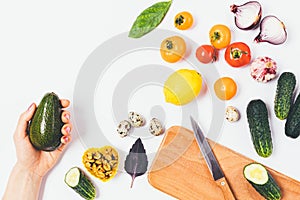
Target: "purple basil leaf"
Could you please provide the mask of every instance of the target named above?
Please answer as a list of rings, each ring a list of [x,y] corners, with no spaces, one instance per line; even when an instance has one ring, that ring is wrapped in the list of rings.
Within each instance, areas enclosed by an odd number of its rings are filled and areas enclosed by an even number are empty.
[[[130,174],[132,178],[131,187],[133,186],[134,179],[139,176],[144,175],[147,170],[148,162],[146,152],[144,148],[143,144],[140,138],[138,138],[130,150],[128,155],[126,156],[125,165],[125,171],[129,174]]]

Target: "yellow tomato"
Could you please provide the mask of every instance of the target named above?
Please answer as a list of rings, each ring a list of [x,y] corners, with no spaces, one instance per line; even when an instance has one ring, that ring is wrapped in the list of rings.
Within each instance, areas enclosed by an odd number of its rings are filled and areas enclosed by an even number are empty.
[[[193,24],[193,18],[192,14],[186,11],[185,11],[178,13],[175,17],[174,23],[176,28],[180,30],[186,30],[190,28]]]
[[[182,38],[178,36],[174,36],[166,38],[162,41],[160,49],[161,57],[166,61],[172,63],[176,62],[182,59],[184,56],[186,49],[186,44],[183,38]]]
[[[232,78],[228,77],[222,77],[215,82],[214,86],[214,90],[217,97],[222,100],[228,100],[235,96],[237,90],[237,86],[235,82]]]
[[[211,44],[217,49],[222,49],[226,47],[230,44],[231,40],[231,33],[230,29],[226,26],[221,24],[216,24],[218,25],[215,25],[210,29],[209,34]]]

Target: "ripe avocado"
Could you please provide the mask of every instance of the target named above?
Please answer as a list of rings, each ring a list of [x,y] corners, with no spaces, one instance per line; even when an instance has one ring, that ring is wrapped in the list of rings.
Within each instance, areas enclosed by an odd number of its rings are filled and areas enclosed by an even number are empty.
[[[33,117],[30,123],[29,131],[29,135],[30,141],[34,147],[38,150],[48,151],[52,151],[59,147],[61,143],[61,139],[62,135],[61,130],[63,123],[61,120],[61,116],[62,108],[59,97],[53,92],[45,94],[37,108]]]

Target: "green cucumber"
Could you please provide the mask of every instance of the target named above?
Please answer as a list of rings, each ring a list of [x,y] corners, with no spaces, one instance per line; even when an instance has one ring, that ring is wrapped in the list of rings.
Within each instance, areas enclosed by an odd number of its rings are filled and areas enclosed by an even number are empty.
[[[268,112],[267,108],[265,104],[262,100],[258,99],[250,101],[247,107],[247,117],[252,141],[255,149],[258,155],[262,157],[268,157],[272,154],[273,148],[271,133],[268,116]]]
[[[282,120],[286,119],[290,110],[291,106],[293,102],[293,94],[296,84],[296,79],[294,74],[290,72],[285,72],[280,75],[277,84],[276,94],[274,104],[274,109],[276,117]]]
[[[266,200],[280,200],[281,198],[281,193],[280,189],[278,185],[274,179],[264,166],[258,163],[251,163],[247,165],[246,165],[243,170],[244,176],[249,183],[254,187],[256,191],[262,195]]]
[[[80,168],[76,167],[73,167],[66,173],[65,178],[64,180],[66,184],[76,192],[82,197],[87,200],[91,200],[95,199],[96,194],[96,190],[93,184],[92,183],[83,172]]]
[[[29,137],[30,141],[34,147],[38,150],[48,151],[52,151],[59,147],[61,143],[61,139],[62,135],[61,130],[63,123],[61,119],[61,111],[62,107],[59,98],[54,92],[45,94],[38,106],[32,119],[30,123],[29,130]]]
[[[299,94],[296,99],[295,103],[292,106],[287,118],[285,125],[285,134],[289,137],[293,138],[297,138],[300,134],[300,94]]]

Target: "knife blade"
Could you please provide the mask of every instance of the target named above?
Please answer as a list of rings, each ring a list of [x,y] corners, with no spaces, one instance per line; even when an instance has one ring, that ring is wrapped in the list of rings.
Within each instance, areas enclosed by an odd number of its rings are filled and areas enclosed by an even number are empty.
[[[190,118],[195,137],[199,147],[202,153],[214,180],[221,189],[226,200],[236,200],[232,191],[218,162],[214,154],[201,129],[197,122],[190,116]]]

